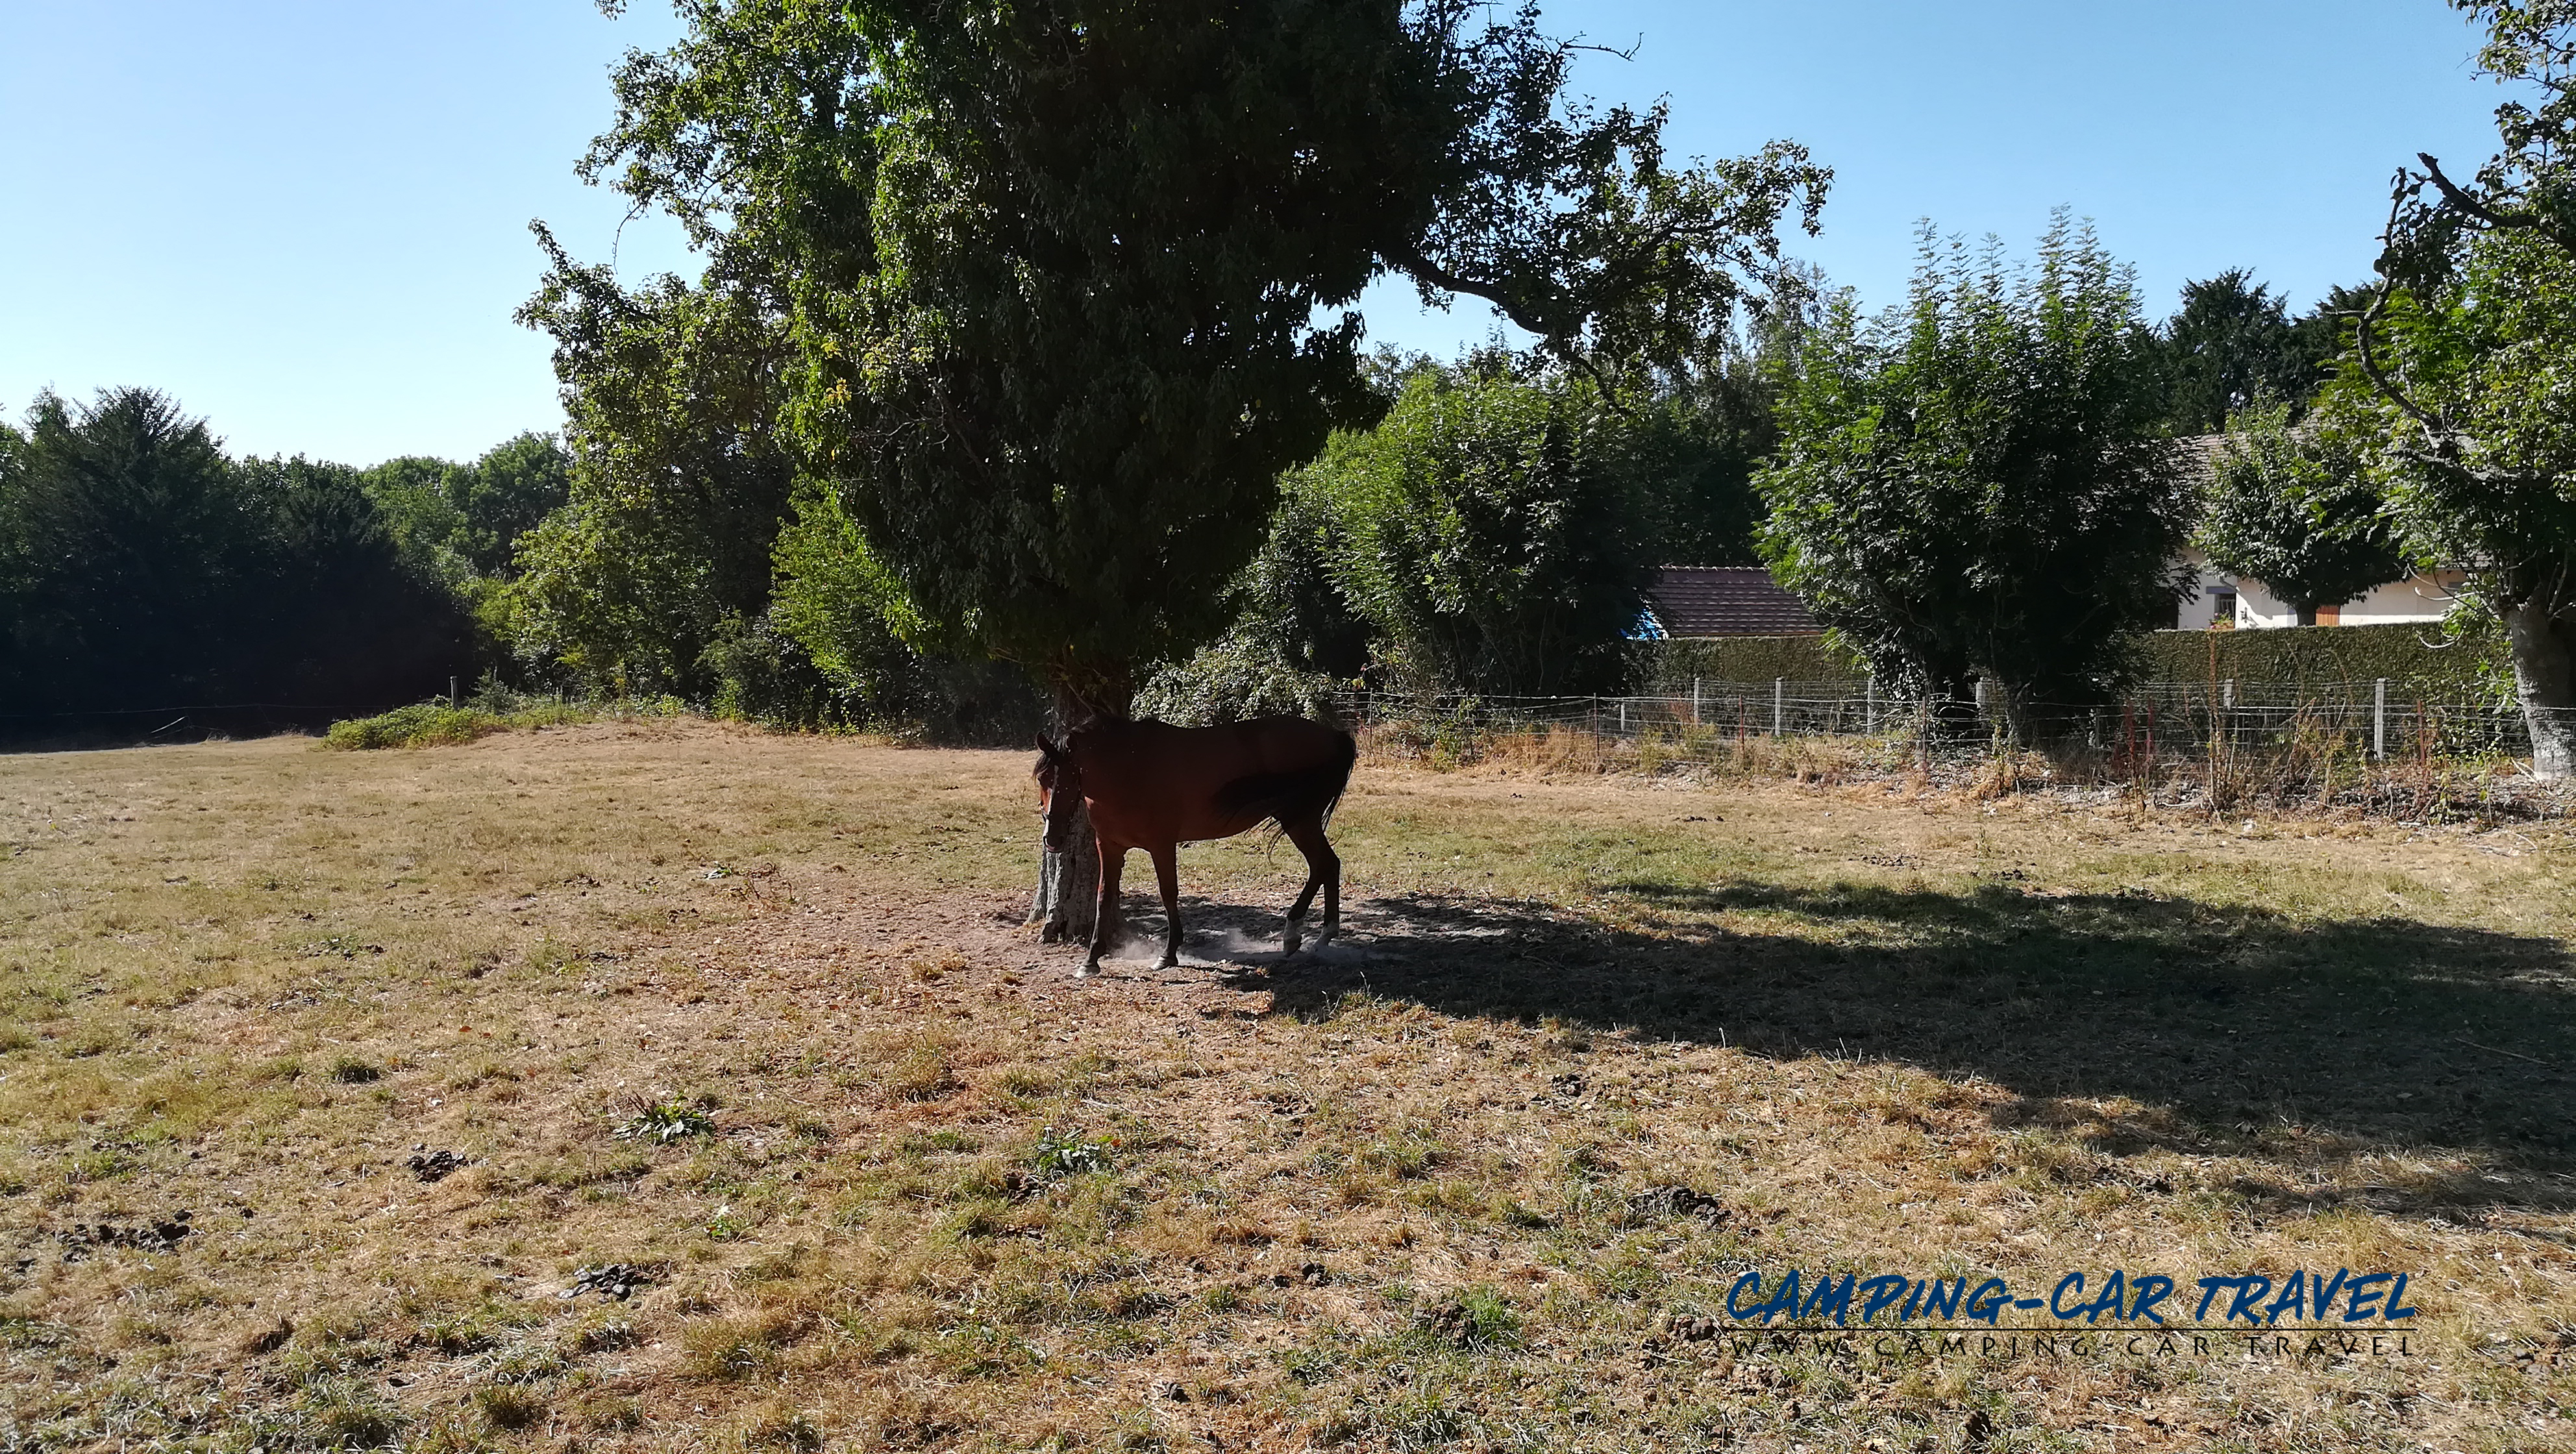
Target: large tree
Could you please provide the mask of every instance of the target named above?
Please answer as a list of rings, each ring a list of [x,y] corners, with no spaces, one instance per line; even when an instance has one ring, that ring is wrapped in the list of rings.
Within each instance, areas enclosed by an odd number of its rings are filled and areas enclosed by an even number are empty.
[[[786,322],[780,302],[768,289],[722,277],[694,287],[671,278],[628,291],[604,268],[578,266],[541,236],[556,264],[543,289],[522,311],[522,320],[550,333],[570,424],[568,502],[519,539],[502,625],[533,669],[565,675],[589,690],[713,697],[722,687],[718,661],[770,604],[773,544],[789,512],[798,466],[775,424],[788,396]]]
[[[633,56],[618,77],[621,114],[590,160],[641,204],[668,207],[691,226],[719,273],[773,279],[794,340],[795,436],[923,618],[1044,675],[1070,715],[1124,715],[1138,667],[1194,646],[1222,626],[1222,592],[1263,535],[1281,469],[1313,455],[1334,427],[1369,423],[1378,407],[1361,379],[1353,301],[1374,276],[1400,269],[1433,294],[1485,297],[1582,366],[1682,354],[1731,315],[1748,272],[1769,264],[1782,210],[1819,202],[1825,176],[1792,147],[1698,168],[1666,164],[1659,111],[1587,111],[1564,96],[1573,47],[1540,35],[1529,11],[1495,25],[1469,0],[1205,0],[862,3],[828,9],[776,0],[702,0],[686,7],[692,33],[669,53]]]
[[[2409,573],[2382,492],[2369,476],[2363,449],[2352,433],[2320,424],[2305,428],[2292,425],[2287,403],[2237,414],[2213,464],[2213,478],[2198,536],[2203,547],[2220,569],[2259,580],[2297,612],[2299,625],[2315,625],[2320,607],[2339,605]]]
[[[1532,7],[1497,22],[1481,0],[855,0],[687,0],[688,37],[665,53],[632,55],[616,76],[620,113],[588,160],[639,205],[672,211],[709,256],[709,281],[757,280],[777,297],[795,391],[787,417],[802,466],[829,483],[917,616],[967,648],[1021,662],[1049,682],[1067,718],[1126,715],[1140,667],[1181,654],[1222,627],[1224,590],[1261,540],[1281,472],[1378,410],[1362,379],[1355,299],[1374,277],[1400,270],[1437,300],[1464,293],[1488,300],[1580,368],[1680,358],[1731,318],[1748,276],[1776,262],[1776,224],[1794,206],[1811,226],[1828,176],[1790,145],[1715,165],[1667,165],[1660,109],[1590,111],[1565,95],[1575,46],[1540,34]]]
[[[1519,378],[1492,356],[1458,369],[1417,373],[1377,429],[1340,436],[1292,487],[1299,500],[1318,502],[1336,521],[1329,567],[1342,595],[1374,629],[1393,679],[1420,689],[1525,696],[1618,690],[1624,662],[1620,646],[1645,605],[1642,590],[1653,547],[1645,528],[1649,482],[1671,463],[1669,416],[1648,409],[1614,410],[1590,382],[1554,369]]]
[[[1866,322],[1846,299],[1802,347],[1781,403],[1782,448],[1759,482],[1771,506],[1763,543],[1777,575],[1883,677],[1927,698],[1939,722],[1955,722],[1977,676],[1999,684],[2008,729],[2021,738],[2071,709],[2103,700],[2124,668],[2123,649],[2134,634],[2168,622],[2179,589],[2172,565],[2189,524],[2188,485],[2163,429],[2161,375],[2131,275],[2062,214],[2025,268],[1925,232],[1908,302]]]
[[[2382,283],[2358,328],[2351,407],[2376,419],[2396,512],[2422,549],[2468,569],[2470,598],[2499,616],[2512,649],[2517,689],[2541,777],[2576,776],[2576,408],[2567,380],[2576,377],[2576,7],[2563,0],[2452,0],[2489,29],[2480,67],[2523,92],[2496,112],[2503,148],[2470,180],[2455,179],[2430,155],[2419,156],[2423,171],[2401,170],[2380,265]]]

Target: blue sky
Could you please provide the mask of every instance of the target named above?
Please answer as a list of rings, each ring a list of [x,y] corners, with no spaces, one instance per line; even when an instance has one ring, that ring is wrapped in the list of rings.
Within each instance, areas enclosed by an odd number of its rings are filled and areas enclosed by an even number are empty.
[[[0,411],[15,417],[42,386],[80,398],[103,386],[141,382],[168,390],[241,450],[371,462],[403,452],[469,457],[520,430],[560,424],[544,341],[509,320],[540,271],[526,223],[543,216],[578,256],[617,259],[630,276],[686,264],[673,230],[579,184],[572,165],[608,116],[607,69],[625,46],[666,43],[675,25],[654,0],[611,22],[587,0],[456,0],[402,7],[335,0],[125,0],[116,6],[0,1],[0,135],[10,138],[0,267]],[[1823,236],[1796,248],[1875,307],[1902,291],[1917,218],[2025,248],[2060,203],[2096,220],[2110,250],[2135,264],[2158,316],[2185,279],[2246,265],[2301,304],[2368,271],[2391,170],[2421,149],[2470,169],[2491,150],[2495,88],[2471,74],[2472,32],[2441,0],[1761,0],[1557,0],[1549,25],[1639,52],[1633,61],[1588,56],[1580,84],[1605,100],[1671,99],[1675,151],[1715,156],[1795,137],[1839,173]],[[1493,326],[1481,306],[1425,316],[1405,286],[1380,286],[1364,301],[1374,338],[1445,354]]]

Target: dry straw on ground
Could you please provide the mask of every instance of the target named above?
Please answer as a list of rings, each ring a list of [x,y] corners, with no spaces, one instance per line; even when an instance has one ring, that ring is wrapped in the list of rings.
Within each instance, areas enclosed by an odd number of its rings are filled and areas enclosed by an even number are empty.
[[[2570,1445],[2574,1108],[2566,831],[2177,818],[2035,798],[1931,798],[1901,783],[1672,785],[1366,765],[1335,830],[1354,877],[1350,940],[1321,964],[1268,954],[1296,857],[1250,839],[1185,856],[1200,962],[1085,981],[1018,931],[1033,818],[1022,755],[915,751],[673,723],[578,727],[405,753],[321,753],[298,741],[6,758],[0,780],[0,1442],[31,1448],[850,1449],[2538,1448]],[[2052,1279],[2065,1270],[2405,1269],[2425,1312],[2406,1357],[1762,1353],[1679,1337],[1747,1266]]]

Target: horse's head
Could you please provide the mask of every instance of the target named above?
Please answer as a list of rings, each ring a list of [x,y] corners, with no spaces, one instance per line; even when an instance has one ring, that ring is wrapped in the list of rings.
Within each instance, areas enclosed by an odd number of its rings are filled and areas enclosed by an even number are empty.
[[[1074,814],[1082,798],[1079,774],[1068,749],[1051,742],[1041,734],[1035,741],[1041,756],[1032,771],[1038,786],[1045,825],[1043,844],[1049,852],[1064,852],[1068,848]]]

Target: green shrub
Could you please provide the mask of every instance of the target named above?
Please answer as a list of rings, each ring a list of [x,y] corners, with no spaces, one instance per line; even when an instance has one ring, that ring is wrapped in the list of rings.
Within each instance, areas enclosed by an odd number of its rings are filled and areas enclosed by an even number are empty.
[[[1086,1140],[1078,1134],[1050,1126],[1044,1130],[1030,1158],[1031,1169],[1040,1180],[1051,1182],[1082,1174],[1105,1171],[1110,1167],[1110,1142]]]
[[[561,701],[527,699],[515,702],[508,711],[492,711],[480,705],[453,707],[435,701],[401,708],[372,717],[345,720],[332,724],[322,741],[325,747],[344,750],[422,747],[465,744],[501,732],[571,724],[594,720],[599,714],[595,708]],[[659,704],[646,704],[643,710],[666,716],[668,709]]]
[[[1331,721],[1333,694],[1349,685],[1324,674],[1301,669],[1273,644],[1244,634],[1234,634],[1155,674],[1138,692],[1135,713],[1189,727],[1229,722],[1275,714]]]
[[[373,717],[345,720],[332,724],[324,737],[325,746],[346,750],[462,744],[505,729],[501,719],[473,710],[427,703],[397,709]]]
[[[699,1106],[675,1097],[653,1102],[634,1095],[625,1107],[632,1113],[613,1133],[620,1139],[646,1140],[659,1144],[679,1139],[711,1135],[714,1131],[714,1124]]]

